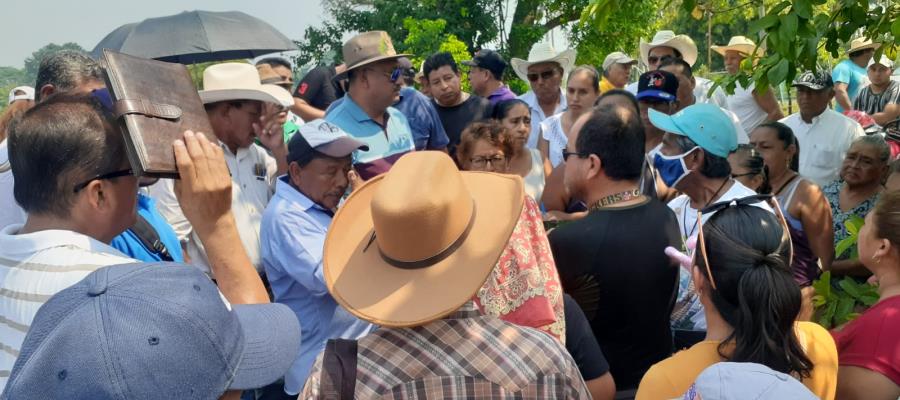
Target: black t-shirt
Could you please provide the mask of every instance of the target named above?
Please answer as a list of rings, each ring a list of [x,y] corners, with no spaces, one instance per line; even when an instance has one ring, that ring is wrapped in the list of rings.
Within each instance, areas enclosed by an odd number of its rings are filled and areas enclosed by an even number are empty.
[[[586,381],[598,378],[609,371],[609,366],[593,333],[587,319],[579,306],[571,296],[563,293],[564,305],[566,339],[565,346],[575,362],[584,380]]]
[[[467,100],[456,106],[450,107],[443,107],[433,100],[432,101],[437,111],[445,131],[449,139],[448,152],[452,155],[460,142],[461,133],[470,123],[489,118],[492,110],[489,100],[472,94]]]
[[[293,96],[302,99],[312,106],[320,110],[327,110],[331,103],[344,96],[344,92],[338,83],[333,81],[336,74],[336,70],[334,66],[318,66],[309,71],[303,78],[298,85]]]
[[[646,371],[655,363],[671,355],[672,345],[670,317],[677,291],[678,267],[663,253],[666,246],[681,247],[676,216],[666,205],[655,199],[650,199],[633,206],[593,210],[584,218],[553,230],[549,236],[550,245],[565,292],[571,295],[581,307],[607,360],[618,389],[634,389]]]

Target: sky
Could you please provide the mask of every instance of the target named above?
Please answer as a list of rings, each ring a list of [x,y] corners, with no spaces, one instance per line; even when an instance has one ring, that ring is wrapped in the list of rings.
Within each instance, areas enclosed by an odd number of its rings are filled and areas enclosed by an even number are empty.
[[[12,0],[3,4],[4,33],[0,46],[0,66],[24,67],[24,61],[31,53],[49,43],[76,42],[89,52],[105,36],[119,26],[149,18],[174,14],[184,11],[200,10],[215,11],[241,11],[266,21],[290,39],[300,40],[307,26],[318,26],[325,15],[319,0],[188,0],[77,0]]]

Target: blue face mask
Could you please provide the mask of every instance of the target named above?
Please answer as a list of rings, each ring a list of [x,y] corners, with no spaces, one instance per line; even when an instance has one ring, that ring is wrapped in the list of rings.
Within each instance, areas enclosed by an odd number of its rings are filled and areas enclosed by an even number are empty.
[[[691,172],[686,166],[684,159],[687,155],[694,151],[698,147],[695,147],[690,150],[680,155],[671,156],[667,156],[657,153],[654,158],[654,166],[657,170],[661,178],[668,187],[672,188]]]

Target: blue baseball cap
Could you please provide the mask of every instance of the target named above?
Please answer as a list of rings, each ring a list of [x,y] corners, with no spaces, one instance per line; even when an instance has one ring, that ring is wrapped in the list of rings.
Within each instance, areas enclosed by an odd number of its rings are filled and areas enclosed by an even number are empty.
[[[753,363],[720,362],[712,365],[699,374],[693,386],[684,398],[689,400],[698,397],[687,395],[697,394],[704,400],[748,400],[771,399],[813,400],[818,398],[797,379],[789,375],[775,371],[764,365]]]
[[[195,267],[175,264],[154,263],[112,266],[99,269],[72,286],[56,294],[38,310],[2,395],[2,399],[62,399],[218,399],[225,391],[264,387],[283,376],[297,356],[300,342],[299,324],[294,313],[284,304],[227,305],[211,280]]]
[[[738,147],[737,134],[734,124],[727,114],[717,105],[706,103],[702,103],[689,106],[671,116],[652,109],[648,109],[650,122],[656,127],[666,132],[688,137],[701,148],[710,153],[720,157],[726,157]]]

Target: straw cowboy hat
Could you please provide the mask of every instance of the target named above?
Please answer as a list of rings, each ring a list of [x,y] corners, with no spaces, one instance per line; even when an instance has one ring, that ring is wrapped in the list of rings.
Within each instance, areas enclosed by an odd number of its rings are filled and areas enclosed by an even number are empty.
[[[679,51],[682,55],[682,59],[693,67],[698,55],[698,51],[694,42],[689,36],[681,34],[675,36],[674,31],[664,30],[656,33],[653,38],[649,43],[642,38],[640,42],[640,54],[641,60],[645,65],[649,65],[648,58],[650,50],[656,47],[670,47]]]
[[[849,49],[844,53],[847,55],[854,52],[869,49],[876,49],[881,46],[881,43],[877,43],[873,42],[869,39],[861,37],[851,40]]]
[[[393,46],[392,41],[387,32],[383,31],[370,31],[361,33],[348,40],[343,46],[342,51],[344,61],[346,65],[346,70],[337,76],[336,79],[343,79],[346,75],[348,71],[380,61],[400,58],[410,56],[410,54],[398,54]]]
[[[729,43],[725,46],[721,46],[717,45],[711,46],[712,50],[725,57],[726,51],[736,51],[745,56],[751,55],[756,47],[756,44],[751,40],[743,36],[734,36],[730,38]]]
[[[293,80],[292,76],[282,76],[277,73],[272,66],[265,64],[260,64],[256,66],[260,77],[261,83],[265,84],[278,85],[293,85]]]
[[[529,53],[527,61],[519,58],[512,58],[510,63],[517,76],[525,82],[529,82],[527,76],[529,67],[536,64],[553,62],[559,64],[563,70],[564,77],[572,68],[575,64],[577,52],[573,49],[567,49],[558,53],[551,44],[544,42],[534,43]]]
[[[199,90],[199,96],[204,104],[236,100],[253,100],[270,103],[274,103],[286,107],[293,105],[293,96],[286,90],[278,86],[269,84],[262,84],[257,69],[253,65],[242,63],[223,63],[210,66],[203,72],[203,90]]]
[[[404,327],[421,325],[450,314],[472,298],[488,277],[505,247],[518,220],[524,203],[523,181],[517,176],[478,172],[460,172],[449,156],[441,152],[425,151],[406,154],[396,162],[388,173],[374,177],[355,190],[334,217],[325,241],[323,259],[325,284],[338,303],[357,317],[382,326]]]

